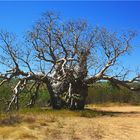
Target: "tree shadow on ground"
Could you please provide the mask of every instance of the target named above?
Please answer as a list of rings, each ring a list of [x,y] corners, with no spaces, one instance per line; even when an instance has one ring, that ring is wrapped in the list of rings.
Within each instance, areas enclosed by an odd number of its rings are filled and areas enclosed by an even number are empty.
[[[95,117],[108,116],[112,117],[115,116],[126,115],[124,116],[135,115],[140,114],[139,112],[133,111],[128,112],[114,111],[107,111],[95,109],[89,109],[87,108],[82,111],[80,111],[80,116],[83,117],[91,118]]]
[[[13,126],[22,122],[29,122],[27,123],[35,122],[35,120],[34,116],[39,115],[47,115],[48,118],[53,118],[57,116],[58,117],[81,117],[90,118],[101,117],[105,116],[110,117],[125,116],[140,115],[140,112],[132,111],[127,112],[117,111],[107,111],[94,108],[93,109],[87,108],[86,108],[83,110],[75,110],[77,111],[65,109],[59,110],[55,110],[46,108],[44,109],[29,109],[16,113],[14,112],[6,114],[5,113],[3,117],[0,117],[0,126]]]

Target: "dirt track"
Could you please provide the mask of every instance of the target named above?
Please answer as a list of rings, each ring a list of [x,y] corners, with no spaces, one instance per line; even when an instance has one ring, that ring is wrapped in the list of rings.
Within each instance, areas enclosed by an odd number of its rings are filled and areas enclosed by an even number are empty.
[[[1,126],[0,129],[0,140],[18,140],[22,139],[27,140],[37,140],[35,139],[42,140],[140,140],[140,107],[135,106],[107,107],[90,107],[92,106],[88,107],[92,110],[108,112],[112,115],[108,115],[93,117],[88,118],[88,117],[77,116],[65,117],[54,115],[47,116],[43,114],[29,117],[23,122],[19,124],[17,124],[13,126]]]

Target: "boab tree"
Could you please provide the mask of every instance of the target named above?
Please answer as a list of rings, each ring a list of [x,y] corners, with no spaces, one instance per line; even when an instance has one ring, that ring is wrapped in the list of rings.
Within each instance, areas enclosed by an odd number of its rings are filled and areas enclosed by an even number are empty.
[[[37,98],[40,86],[42,83],[46,84],[48,91],[50,95],[50,103],[52,107],[56,109],[64,107],[72,109],[83,109],[84,107],[86,98],[88,94],[88,87],[96,83],[97,81],[106,80],[117,86],[121,85],[129,89],[135,90],[130,83],[137,82],[139,81],[139,75],[131,80],[126,79],[128,71],[122,71],[119,67],[117,71],[116,68],[120,66],[118,63],[121,56],[128,53],[128,52],[131,47],[130,43],[135,36],[135,32],[129,31],[126,33],[122,33],[110,32],[103,28],[94,27],[89,26],[86,22],[81,20],[75,21],[62,22],[61,18],[56,14],[51,12],[47,12],[42,15],[41,19],[37,22],[27,34],[24,43],[18,43],[15,38],[14,35],[6,32],[0,32],[0,63],[5,66],[6,72],[2,71],[0,76],[1,80],[0,86],[1,85],[15,78],[17,82],[13,90],[13,94],[8,106],[8,110],[10,109],[11,105],[15,103],[17,110],[19,107],[19,98],[22,93],[23,89],[28,87],[28,91],[31,92],[34,87],[34,95],[33,93],[27,106],[33,106]],[[32,84],[32,86],[28,86]]]

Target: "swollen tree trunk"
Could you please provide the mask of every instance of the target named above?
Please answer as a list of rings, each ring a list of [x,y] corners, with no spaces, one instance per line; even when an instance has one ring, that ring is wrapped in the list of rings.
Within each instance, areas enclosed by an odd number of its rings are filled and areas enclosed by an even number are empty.
[[[88,87],[86,83],[85,83],[83,78],[80,77],[75,79],[70,79],[70,81],[67,79],[61,82],[59,80],[58,84],[56,81],[53,83],[51,83],[48,79],[46,80],[47,86],[48,92],[49,90],[50,98],[50,104],[53,108],[54,109],[68,108],[74,110],[81,109],[79,110],[84,109],[86,98],[88,94]]]
[[[61,104],[62,101],[61,100],[58,93],[54,92],[53,87],[50,80],[46,78],[45,81],[48,91],[50,95],[50,107],[51,105],[53,109],[61,109],[62,105]]]
[[[88,87],[84,80],[87,75],[87,53],[89,53],[85,51],[85,52],[82,51],[80,55],[80,58],[79,63],[76,69],[76,73],[77,73],[75,78],[69,82],[69,88],[67,93],[64,99],[67,107],[74,110],[79,109],[84,109],[86,98],[88,94]]]
[[[79,61],[76,66],[68,69],[65,67],[66,61],[64,60],[61,62],[57,63],[55,67],[55,71],[50,75],[50,79],[46,79],[46,82],[45,80],[50,96],[50,104],[54,109],[67,108],[75,110],[78,109],[84,109],[86,98],[88,94],[88,87],[84,80],[87,75],[87,52],[82,51],[79,56]]]
[[[68,103],[67,101],[68,108],[72,109],[73,110],[77,110],[77,109],[79,110],[84,109],[86,98],[88,94],[88,88],[86,84],[79,80],[77,80],[72,86],[72,92],[71,96],[68,97]]]
[[[86,98],[88,94],[88,87],[84,80],[87,75],[87,57],[89,52],[85,50],[83,51],[81,51],[79,58],[79,62],[77,72],[77,77],[72,84],[72,96],[70,105],[70,109],[84,109]]]

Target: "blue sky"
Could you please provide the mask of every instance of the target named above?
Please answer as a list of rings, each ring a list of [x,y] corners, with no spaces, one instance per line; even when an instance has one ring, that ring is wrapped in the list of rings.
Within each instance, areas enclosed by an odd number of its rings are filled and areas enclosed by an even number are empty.
[[[133,29],[138,31],[139,33],[139,34],[134,41],[133,46],[134,44],[134,49],[132,52],[131,56],[124,57],[122,61],[126,64],[124,65],[132,67],[140,66],[140,60],[139,62],[140,57],[140,2],[73,2],[44,2],[46,1],[40,2],[29,2],[25,1],[27,2],[0,2],[0,29],[8,30],[8,31],[17,33],[17,35],[21,37],[34,23],[40,16],[42,12],[50,10],[53,10],[60,13],[63,19],[74,19],[76,18],[85,19],[94,25],[104,26],[112,30],[118,31],[123,30]]]

